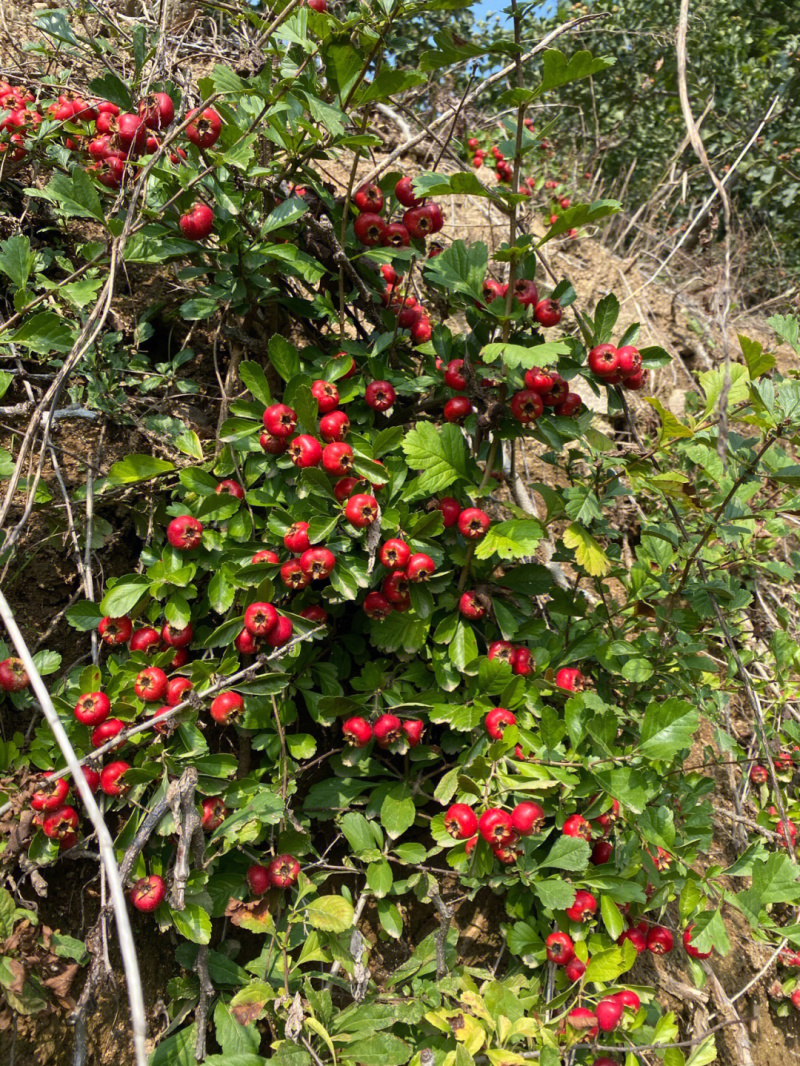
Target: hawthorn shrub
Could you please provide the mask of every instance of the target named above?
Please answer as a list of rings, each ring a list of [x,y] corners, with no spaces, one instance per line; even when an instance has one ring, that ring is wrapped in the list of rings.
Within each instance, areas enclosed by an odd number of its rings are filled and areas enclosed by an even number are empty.
[[[56,679],[53,701],[113,831],[131,902],[176,951],[167,1029],[150,1058],[153,1066],[202,1060],[215,1064],[473,1064],[638,1063],[642,1047],[670,1066],[714,1062],[716,1033],[685,1034],[637,969],[638,956],[674,953],[698,985],[736,937],[753,937],[769,953],[800,940],[788,906],[800,901],[794,853],[796,723],[782,719],[798,654],[785,609],[768,641],[753,642],[748,611],[759,586],[793,581],[796,560],[790,535],[800,388],[758,344],[742,338],[742,361],[704,373],[682,420],[649,395],[660,429],[627,404],[670,359],[660,348],[636,349],[637,327],[618,333],[616,297],[580,310],[570,283],[548,275],[542,246],[617,209],[613,202],[567,205],[539,240],[527,225],[539,180],[522,181],[540,144],[524,123],[533,100],[609,65],[584,53],[543,52],[533,88],[511,88],[502,103],[518,109],[499,148],[512,179],[487,189],[475,174],[378,170],[373,183],[356,180],[356,161],[382,144],[369,130],[374,104],[392,101],[471,52],[443,34],[413,72],[392,64],[421,5],[379,5],[334,13],[289,6],[262,44],[270,69],[245,77],[219,65],[187,102],[173,81],[143,84],[150,41],[140,26],[121,67],[71,94],[50,78],[35,99],[19,85],[4,90],[6,158],[62,227],[59,251],[35,249],[21,232],[0,246],[15,311],[0,340],[74,371],[75,397],[88,403],[120,337],[103,332],[120,264],[172,272],[184,323],[206,323],[211,344],[237,323],[285,322],[237,367],[242,386],[214,443],[187,429],[175,441],[182,463],[132,453],[93,485],[98,496],[145,481],[159,486],[151,509],[131,507],[143,545],[136,572],[110,577],[99,602],[79,601],[66,614],[75,630],[99,634],[99,655]],[[71,848],[92,846],[49,728],[14,738],[13,770],[35,775],[9,802],[30,828],[27,862],[54,874]],[[485,197],[509,217],[508,238],[496,251],[443,234],[442,197],[455,192]],[[501,903],[503,951],[467,958],[459,951],[456,900]],[[753,782],[748,839],[725,867],[708,856],[729,847],[727,817]],[[11,1007],[30,1014],[47,1002],[40,976],[29,972],[21,992],[6,960],[0,974]],[[572,386],[580,379],[606,397],[626,443],[599,429]],[[15,711],[34,706],[24,673],[3,646],[0,683]],[[745,699],[757,731],[748,750],[725,727],[731,702]],[[94,954],[76,1014],[83,1025],[103,967]],[[351,168],[346,195],[334,192],[325,166],[339,157]],[[6,936],[27,912],[8,893],[1,900]],[[93,237],[65,252],[74,218],[91,221]],[[800,354],[797,320],[777,317],[772,326]],[[713,772],[720,763],[737,769],[736,803]],[[523,476],[532,453],[548,477],[532,484]],[[84,944],[68,937],[62,951],[85,964]],[[702,720],[714,723],[715,748],[697,738]],[[73,55],[87,44],[58,22]],[[55,674],[61,664],[45,652],[38,665]]]

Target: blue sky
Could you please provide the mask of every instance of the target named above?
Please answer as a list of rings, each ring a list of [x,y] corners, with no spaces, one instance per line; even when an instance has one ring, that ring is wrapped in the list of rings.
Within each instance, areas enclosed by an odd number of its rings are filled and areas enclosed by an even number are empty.
[[[508,7],[508,0],[477,0],[472,9],[473,13],[477,19],[486,18],[492,14],[501,12],[504,8]],[[554,10],[557,5],[556,0],[548,0],[537,7],[537,12],[545,12]]]

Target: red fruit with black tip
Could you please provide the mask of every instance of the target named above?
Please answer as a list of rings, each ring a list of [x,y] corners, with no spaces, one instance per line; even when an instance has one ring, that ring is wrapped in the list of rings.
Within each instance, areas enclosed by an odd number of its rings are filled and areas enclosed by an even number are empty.
[[[168,683],[166,698],[167,705],[173,707],[186,700],[186,694],[194,688],[193,683],[187,677],[180,677],[174,679]]]
[[[287,405],[278,403],[268,406],[263,414],[262,419],[265,429],[272,436],[281,438],[290,437],[295,431],[298,419],[297,413]]]
[[[411,176],[402,176],[395,186],[395,195],[400,204],[407,208],[415,208],[421,206],[423,201],[414,193],[412,180]]]
[[[129,791],[132,786],[122,780],[123,775],[132,767],[126,761],[115,761],[105,765],[100,774],[100,788],[108,796],[117,797],[123,795]]]
[[[491,523],[491,519],[485,512],[478,508],[471,507],[461,511],[458,520],[458,528],[460,533],[467,538],[473,540],[481,539],[486,533]]]
[[[403,734],[401,721],[397,716],[390,714],[382,714],[375,722],[373,728],[373,734],[378,745],[383,748],[388,748],[399,739]]]
[[[472,591],[468,591],[463,593],[459,600],[459,610],[462,615],[471,620],[479,620],[485,616],[486,612],[486,608],[476,592]]]
[[[623,932],[617,939],[617,944],[624,944],[625,941],[629,941],[634,947],[638,955],[642,954],[647,948],[647,938],[638,928],[631,928]]]
[[[379,412],[384,412],[394,405],[396,398],[396,393],[394,387],[387,381],[379,380],[381,381],[373,381],[366,387],[365,394],[365,401],[369,407]]]
[[[583,923],[590,920],[596,914],[598,905],[597,900],[593,894],[584,890],[577,890],[573,904],[565,911],[571,921]]]
[[[611,343],[603,343],[592,348],[588,354],[587,364],[594,374],[601,378],[609,377],[617,373],[619,366],[619,352]]]
[[[751,782],[758,785],[765,784],[769,778],[769,773],[766,767],[758,765],[754,765],[750,770],[749,777]]]
[[[467,383],[465,376],[463,375],[464,359],[454,359],[449,362],[444,374],[444,382],[450,388],[457,391],[462,391],[466,389]]]
[[[489,660],[497,660],[513,665],[516,654],[516,648],[509,642],[503,640],[492,642],[489,646],[487,652],[487,656]]]
[[[580,837],[590,842],[592,838],[592,828],[589,822],[579,814],[574,814],[566,819],[563,825],[562,830],[563,835],[571,837]]]
[[[425,553],[415,553],[409,558],[406,573],[409,580],[414,583],[422,582],[427,580],[432,576],[435,571],[435,564],[433,559]]]
[[[582,691],[585,686],[586,679],[578,668],[566,667],[558,670],[555,677],[555,683],[557,687],[570,691]]]
[[[631,345],[626,345],[621,347],[617,350],[618,360],[618,369],[624,378],[640,373],[643,368],[642,356],[638,349]]]
[[[490,808],[481,815],[478,821],[478,829],[481,836],[492,846],[500,846],[511,841],[515,835],[511,815],[502,809]]]
[[[213,719],[220,724],[226,725],[240,717],[244,710],[244,698],[239,694],[232,691],[226,691],[218,694],[211,703],[210,714]]]
[[[423,204],[418,207],[414,207],[406,211],[403,216],[403,224],[413,239],[421,240],[436,231],[432,204]]]
[[[328,443],[339,442],[343,441],[350,427],[350,422],[348,417],[345,412],[337,410],[323,416],[320,420],[320,434],[323,440]]]
[[[193,629],[190,623],[181,628],[175,627],[166,622],[161,631],[161,640],[170,647],[181,648],[188,646],[194,636]]]
[[[533,367],[525,373],[524,379],[526,388],[539,394],[540,396],[549,393],[556,382],[558,375],[538,367]]]
[[[79,825],[79,817],[77,811],[71,806],[63,805],[45,815],[42,821],[42,831],[49,839],[60,840],[64,839],[67,835],[76,831]]]
[[[473,837],[478,829],[478,818],[473,809],[466,804],[457,803],[450,806],[444,817],[444,826],[449,835],[455,839],[467,839]]]
[[[351,746],[360,748],[366,747],[372,738],[373,733],[371,725],[364,718],[359,716],[355,716],[345,720],[342,724],[342,729],[346,742]]]
[[[672,952],[674,945],[674,938],[671,932],[663,926],[654,926],[648,931],[646,945],[648,950],[655,955],[662,955]]]
[[[351,446],[343,442],[334,442],[326,445],[322,452],[322,467],[328,473],[335,476],[346,476],[352,467],[354,458],[354,453]]]
[[[535,662],[532,654],[528,648],[516,648],[512,661],[512,669],[513,673],[519,676],[529,676],[534,672],[535,666]]]
[[[65,778],[52,778],[50,774],[47,774],[40,786],[33,794],[31,798],[31,808],[36,811],[52,812],[64,806],[69,792],[69,781]]]
[[[312,581],[319,581],[328,578],[335,568],[336,556],[329,549],[322,547],[308,549],[301,556],[299,562],[302,571]]]
[[[320,625],[327,624],[328,620],[328,613],[321,605],[313,604],[305,608],[299,612],[300,616],[316,624]]]
[[[531,801],[523,801],[514,808],[511,817],[514,830],[521,836],[527,836],[537,834],[541,831],[545,818],[545,811],[538,803]]]
[[[112,647],[124,644],[131,638],[133,627],[131,619],[126,616],[115,618],[107,616],[102,618],[98,626],[98,633],[105,644]]]
[[[93,727],[101,724],[107,719],[111,709],[110,700],[102,691],[83,694],[77,701],[74,710],[75,717],[82,724]]]
[[[0,689],[9,692],[17,692],[22,691],[28,687],[30,682],[23,663],[19,658],[10,657],[0,662]]]
[[[425,729],[425,723],[419,719],[411,719],[403,721],[402,730],[411,748],[417,747],[420,742]]]
[[[138,880],[130,890],[130,899],[132,904],[137,910],[148,913],[154,911],[164,899],[166,895],[166,886],[164,880],[159,875],[149,875]]]
[[[383,233],[387,227],[387,223],[379,214],[372,212],[364,212],[356,218],[354,224],[354,231],[357,239],[365,246],[371,247],[379,244]]]
[[[564,932],[556,931],[548,936],[545,941],[546,950],[546,954],[549,961],[557,965],[566,965],[571,959],[575,957],[574,947],[574,943],[571,937]]]
[[[544,406],[541,396],[533,390],[523,390],[516,393],[512,398],[510,405],[510,409],[514,418],[521,423],[526,424],[534,421],[543,414]]]
[[[164,671],[157,667],[148,667],[138,673],[134,683],[135,694],[147,702],[161,701],[166,695],[168,684],[168,679]]]
[[[373,496],[361,493],[350,497],[345,507],[345,516],[352,525],[359,529],[368,527],[374,522],[378,514],[378,506],[377,501]]]
[[[125,725],[120,719],[112,718],[108,718],[93,729],[91,736],[92,747],[99,748],[123,732]],[[118,749],[124,746],[124,741],[115,746]]]
[[[257,896],[265,894],[271,886],[271,882],[269,874],[268,868],[260,864],[253,864],[248,869],[246,875],[246,881],[251,893]]]
[[[149,655],[161,650],[161,634],[153,627],[145,626],[135,631],[132,636],[130,642],[130,648],[131,652],[139,652]]]
[[[165,92],[153,92],[139,102],[138,107],[139,114],[148,129],[159,130],[164,129],[174,121],[175,110],[172,98]]]
[[[221,797],[216,796],[214,797],[204,797],[201,803],[201,826],[205,832],[211,832],[218,828],[228,815],[228,811]]]
[[[318,466],[322,459],[323,451],[322,444],[314,437],[308,434],[300,434],[291,440],[287,451],[293,464],[300,469],[309,468]]]
[[[178,550],[185,551],[197,548],[202,543],[203,526],[197,519],[190,515],[181,515],[170,522],[167,528],[167,538],[170,544]]]
[[[380,561],[388,570],[404,570],[406,567],[411,556],[411,551],[407,544],[401,540],[394,538],[384,543],[381,548],[379,554]]]
[[[369,182],[361,185],[355,192],[352,197],[354,205],[362,212],[372,212],[378,214],[382,209],[384,205],[384,196],[379,186],[373,182]]]
[[[285,585],[289,588],[295,590],[301,590],[307,587],[310,582],[310,577],[303,569],[298,559],[293,559],[285,562],[281,567],[280,574]]]
[[[383,229],[380,238],[380,244],[384,247],[392,247],[399,248],[408,247],[410,243],[410,234],[404,225],[400,223],[391,223]]]
[[[207,108],[202,111],[196,110],[190,113],[192,120],[185,130],[187,139],[198,148],[210,148],[216,143],[220,135],[222,126],[222,118],[211,108]]]
[[[583,406],[583,402],[580,395],[569,391],[562,403],[558,404],[554,407],[554,413],[559,416],[568,417],[580,412]]]
[[[534,306],[539,302],[537,288],[534,282],[528,279],[516,279],[514,286],[514,295],[519,304],[523,306]]]
[[[388,601],[394,605],[401,604],[408,598],[410,583],[407,574],[403,571],[392,571],[384,580],[381,587],[382,594]]]
[[[363,609],[366,615],[373,620],[380,621],[384,621],[392,612],[394,608],[391,602],[381,593],[377,591],[373,591],[368,593],[364,600]]]
[[[556,325],[561,321],[563,314],[562,309],[558,301],[551,299],[544,299],[537,303],[534,310],[534,317],[539,324],[546,328],[552,327]]]
[[[489,737],[496,740],[501,739],[506,726],[516,724],[516,716],[510,711],[501,707],[495,707],[485,715],[484,726]]]
[[[229,494],[240,500],[245,498],[245,492],[240,483],[232,479],[225,479],[216,486],[215,493],[219,495],[225,494]]]
[[[284,890],[291,887],[297,882],[300,871],[300,864],[296,858],[288,854],[283,854],[275,858],[269,863],[267,870],[271,886]]]
[[[318,407],[319,413],[324,415],[334,410],[339,405],[339,394],[335,384],[324,380],[317,380],[312,383],[311,389],[312,395],[316,400]]]

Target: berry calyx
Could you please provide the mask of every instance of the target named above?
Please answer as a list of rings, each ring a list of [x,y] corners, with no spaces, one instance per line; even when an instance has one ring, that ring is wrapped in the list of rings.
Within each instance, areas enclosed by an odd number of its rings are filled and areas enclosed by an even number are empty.
[[[450,806],[444,817],[445,828],[449,835],[455,839],[467,839],[473,837],[478,829],[478,818],[473,809],[466,804],[457,803]]]

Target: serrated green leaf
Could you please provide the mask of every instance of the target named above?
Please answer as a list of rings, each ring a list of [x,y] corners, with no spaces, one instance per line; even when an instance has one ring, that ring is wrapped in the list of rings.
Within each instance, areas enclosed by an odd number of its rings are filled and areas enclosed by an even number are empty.
[[[101,602],[100,607],[102,614],[112,617],[120,617],[126,614],[135,607],[150,587],[150,580],[142,575],[132,575],[120,579],[106,594]]]
[[[419,495],[439,492],[460,478],[466,478],[468,456],[466,444],[458,426],[448,424],[439,429],[431,423],[421,422],[405,435],[402,446],[410,466],[421,471],[416,483]]]
[[[532,519],[514,519],[492,525],[482,539],[478,542],[475,552],[475,557],[482,560],[497,555],[501,560],[517,559],[534,555],[541,539],[547,534],[539,520]]]
[[[328,895],[312,901],[306,907],[306,919],[316,929],[328,932],[339,933],[344,932],[352,927],[354,916],[354,910],[352,904],[341,896],[333,895]]]
[[[558,217],[558,221],[549,227],[545,235],[538,243],[537,247],[541,247],[550,240],[567,232],[571,229],[591,224],[620,211],[622,206],[620,202],[615,200],[603,200],[588,204],[578,204],[562,211]]]
[[[576,523],[572,523],[562,534],[563,543],[566,547],[574,550],[577,562],[582,567],[592,576],[602,576],[607,573],[611,565],[610,561],[600,546],[586,529]]]
[[[17,235],[8,238],[0,243],[0,271],[6,274],[18,289],[24,289],[34,265],[34,258],[28,237]]]
[[[559,356],[569,354],[570,350],[569,345],[564,341],[554,341],[527,346],[498,342],[485,345],[481,350],[481,359],[485,362],[492,362],[499,357],[506,366],[512,369],[529,369],[535,366],[550,366],[556,363]]]
[[[254,361],[243,361],[239,367],[239,372],[242,382],[255,398],[266,406],[270,406],[272,402],[271,391],[262,366]]]
[[[688,702],[673,697],[660,704],[652,703],[647,707],[641,727],[639,750],[643,756],[653,759],[668,760],[674,757],[678,752],[691,746],[692,739],[699,725],[698,711]]]

